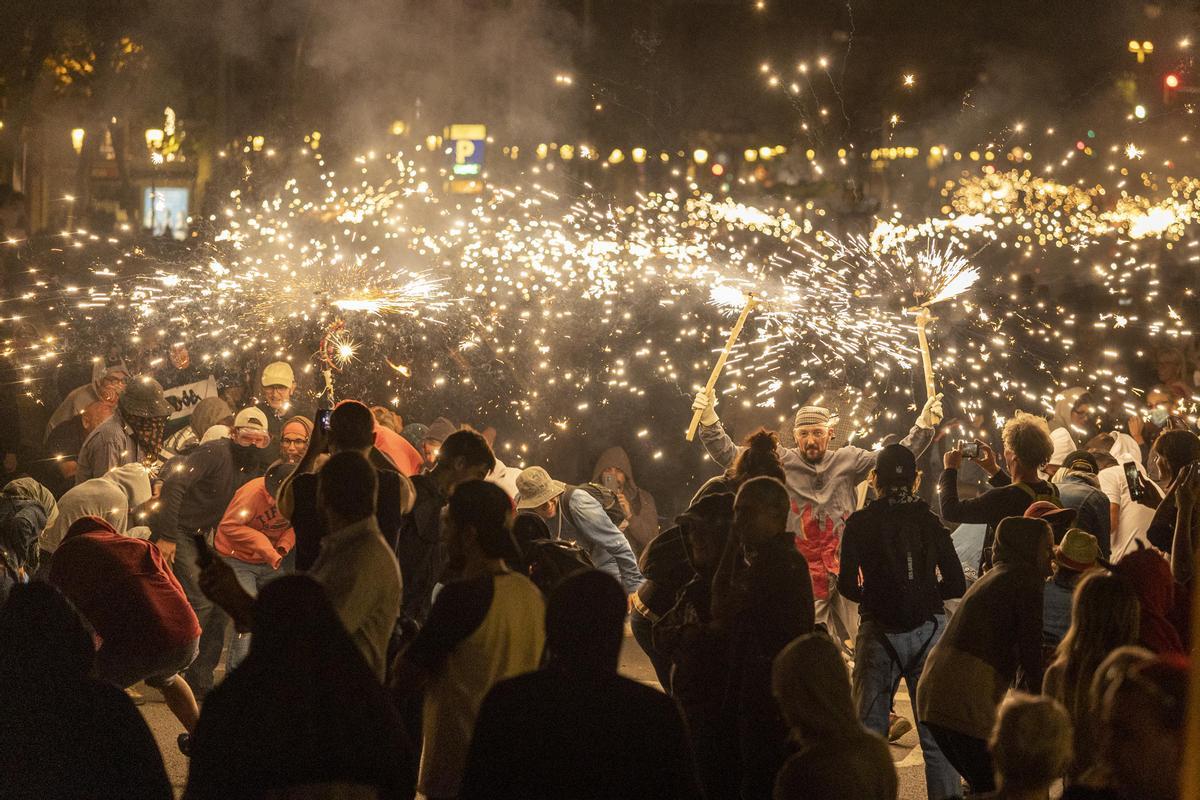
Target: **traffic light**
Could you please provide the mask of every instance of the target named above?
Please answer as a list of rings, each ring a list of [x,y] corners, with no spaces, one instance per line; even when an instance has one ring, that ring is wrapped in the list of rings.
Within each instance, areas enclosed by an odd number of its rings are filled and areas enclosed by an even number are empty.
[[[1173,102],[1176,92],[1182,84],[1182,80],[1179,74],[1174,72],[1170,72],[1165,75],[1163,79],[1163,101],[1164,105],[1169,105]]]

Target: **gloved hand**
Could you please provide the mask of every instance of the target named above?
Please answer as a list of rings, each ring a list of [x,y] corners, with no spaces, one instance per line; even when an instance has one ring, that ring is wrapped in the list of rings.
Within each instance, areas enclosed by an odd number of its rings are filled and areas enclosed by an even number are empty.
[[[943,420],[942,393],[938,393],[928,398],[924,405],[916,422],[917,427],[928,429],[935,427]]]
[[[715,425],[719,420],[715,407],[717,402],[715,395],[701,391],[696,394],[692,407],[693,411],[701,411],[700,423],[704,426],[708,426]]]

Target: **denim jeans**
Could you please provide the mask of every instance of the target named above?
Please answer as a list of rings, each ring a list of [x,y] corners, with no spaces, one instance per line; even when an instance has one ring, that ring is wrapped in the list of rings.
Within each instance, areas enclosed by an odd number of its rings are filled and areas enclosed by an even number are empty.
[[[215,669],[219,662],[229,621],[228,615],[205,596],[199,588],[200,568],[197,561],[197,547],[190,532],[181,531],[177,534],[175,558],[172,569],[197,617],[202,631],[199,643],[199,652],[194,662],[184,673],[184,677],[199,699],[213,688]]]
[[[288,553],[278,569],[274,569],[268,564],[249,563],[229,556],[222,556],[223,560],[232,568],[242,588],[251,596],[256,597],[263,587],[276,578],[294,571],[294,551]],[[226,667],[227,673],[236,668],[249,652],[251,633],[234,633],[230,643]]]
[[[935,620],[903,633],[882,633],[874,623],[867,621],[860,625],[856,642],[853,675],[853,691],[859,717],[865,727],[887,738],[890,712],[901,678],[905,681],[916,714],[917,687],[927,655],[944,632],[946,623],[944,615],[938,615]],[[918,732],[925,764],[927,795],[930,800],[962,797],[961,778],[938,747],[931,731],[918,718]],[[901,663],[897,664],[879,639],[880,635],[886,636]]]

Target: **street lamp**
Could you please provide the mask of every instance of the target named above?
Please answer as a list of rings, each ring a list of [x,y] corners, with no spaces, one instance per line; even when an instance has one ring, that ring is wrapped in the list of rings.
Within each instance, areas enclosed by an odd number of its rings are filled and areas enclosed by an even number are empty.
[[[165,135],[163,129],[152,128],[145,130],[145,141],[150,154],[152,166],[151,207],[150,231],[153,237],[156,227],[157,193],[156,181],[158,165],[162,160],[161,151]]]
[[[1128,47],[1129,52],[1134,53],[1139,64],[1144,63],[1146,55],[1152,54],[1154,50],[1154,46],[1152,42],[1147,40],[1140,42],[1136,40],[1130,40]]]
[[[86,133],[84,128],[74,128],[71,132],[71,136],[72,146],[77,155],[81,155]]]

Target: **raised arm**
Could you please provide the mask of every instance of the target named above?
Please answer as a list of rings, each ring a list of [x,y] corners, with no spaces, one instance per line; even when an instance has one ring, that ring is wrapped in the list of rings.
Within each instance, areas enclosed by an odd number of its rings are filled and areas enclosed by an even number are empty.
[[[692,407],[694,411],[701,411],[699,434],[702,442],[710,457],[724,469],[732,467],[737,455],[738,449],[721,424],[715,409],[716,401],[715,395],[699,392],[696,396]]]
[[[1172,572],[1177,583],[1188,584],[1193,580],[1197,539],[1200,534],[1200,529],[1197,525],[1196,512],[1200,495],[1200,461],[1187,466],[1177,483],[1176,498],[1177,514],[1171,554],[1171,564]]]

